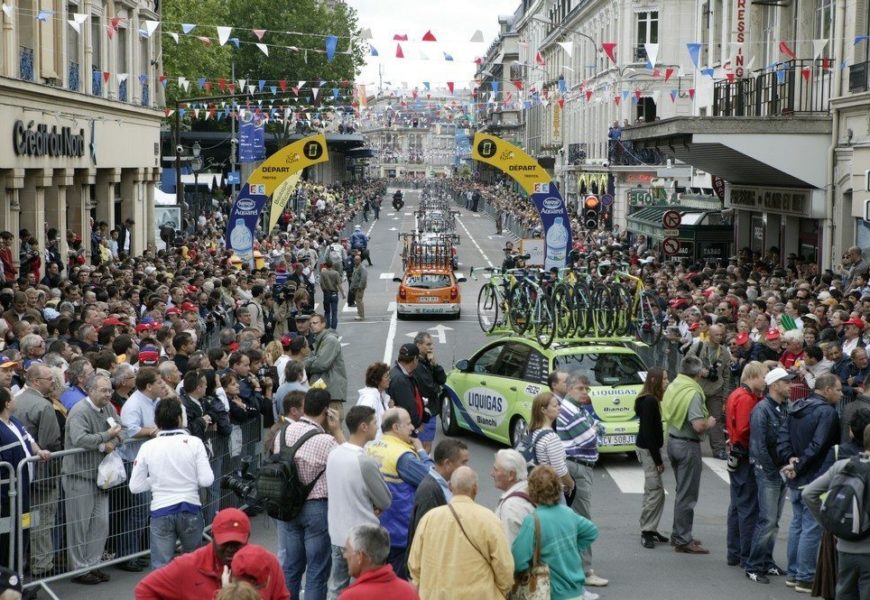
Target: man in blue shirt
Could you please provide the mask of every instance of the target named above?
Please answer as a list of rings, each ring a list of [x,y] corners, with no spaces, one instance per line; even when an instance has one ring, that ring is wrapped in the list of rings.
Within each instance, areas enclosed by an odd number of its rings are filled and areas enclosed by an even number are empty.
[[[61,394],[60,400],[68,412],[78,402],[88,395],[83,388],[84,381],[94,372],[90,361],[84,357],[78,357],[70,361],[66,374],[67,374],[68,387]]]

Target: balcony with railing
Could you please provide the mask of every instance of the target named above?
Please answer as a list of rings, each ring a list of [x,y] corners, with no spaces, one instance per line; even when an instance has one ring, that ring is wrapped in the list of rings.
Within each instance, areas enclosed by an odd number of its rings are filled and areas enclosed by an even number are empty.
[[[23,46],[19,48],[19,77],[22,79],[32,81],[34,80],[34,49]]]
[[[615,139],[608,139],[608,160],[611,166],[635,166],[664,165],[667,161],[666,157],[657,149],[637,146],[631,141]]]
[[[69,91],[80,91],[80,65],[76,62],[70,61],[68,65],[68,78],[67,82]]]
[[[97,96],[102,96],[102,72],[97,66],[92,66],[92,95]]]
[[[743,79],[718,81],[714,83],[713,116],[758,117],[821,114],[830,112],[832,65],[828,59],[797,59],[778,64],[774,68],[760,70]]]

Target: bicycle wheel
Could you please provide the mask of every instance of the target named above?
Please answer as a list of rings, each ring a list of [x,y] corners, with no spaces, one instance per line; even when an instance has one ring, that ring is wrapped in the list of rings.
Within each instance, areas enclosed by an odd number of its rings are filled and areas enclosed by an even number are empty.
[[[553,314],[555,326],[555,336],[562,338],[570,337],[575,329],[574,318],[575,313],[574,308],[574,295],[572,287],[568,284],[564,283],[560,283],[555,288],[552,296]]]
[[[591,332],[594,337],[605,337],[610,335],[614,327],[614,303],[615,299],[610,286],[603,284],[599,284],[593,289],[592,296],[592,330]]]
[[[628,291],[620,284],[611,285],[614,315],[613,328],[613,334],[620,336],[628,335],[632,324],[631,315],[632,298]]]
[[[591,297],[591,293],[586,284],[582,283],[576,283],[573,287],[573,319],[574,331],[573,335],[577,337],[583,337],[590,334],[593,329],[593,323]]]
[[[653,309],[653,302],[649,294],[643,293],[637,308],[637,312],[634,318],[635,334],[638,340],[648,345],[652,346],[658,343],[662,335],[662,323],[655,316]]]
[[[531,305],[525,283],[519,283],[514,286],[512,290],[509,304],[508,315],[509,324],[516,335],[522,336],[528,328],[530,319]]]
[[[545,295],[541,295],[538,299],[534,306],[534,310],[533,320],[535,336],[540,345],[544,348],[548,348],[552,343],[555,335],[556,323],[553,306],[553,300]]]
[[[500,315],[499,296],[497,289],[493,283],[487,283],[481,289],[478,296],[477,309],[478,321],[483,332],[487,334],[492,332],[498,325]]]

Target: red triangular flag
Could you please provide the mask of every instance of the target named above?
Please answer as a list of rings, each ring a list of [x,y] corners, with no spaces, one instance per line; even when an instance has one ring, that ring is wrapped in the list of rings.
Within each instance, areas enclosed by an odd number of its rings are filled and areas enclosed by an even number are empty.
[[[260,41],[262,41],[262,39],[267,30],[264,29],[252,29],[253,32]]]
[[[164,109],[164,114],[166,118],[170,117],[174,112],[174,110],[167,108]]]
[[[298,97],[300,89],[300,88],[295,86],[291,88],[291,89],[296,96]]]
[[[107,34],[110,40],[112,41],[115,30],[111,25],[107,25],[106,28]]]
[[[408,37],[407,34],[395,34],[393,38],[394,41],[408,41]]]
[[[787,56],[792,59],[797,58],[794,52],[788,45],[784,40],[779,43],[779,49],[781,53]]]
[[[517,90],[523,90],[523,84],[521,80],[513,80],[513,84]]]
[[[831,59],[827,57],[823,57],[822,62],[822,69],[825,70],[829,70],[831,67]]]
[[[694,99],[695,95],[695,88],[689,88],[688,91],[689,95],[691,99]]]
[[[449,82],[446,82],[448,88],[451,94],[453,94],[454,90],[454,82],[453,82],[447,81]]]
[[[639,100],[641,98],[642,94],[641,90],[640,89],[636,89],[634,92],[635,97]]]
[[[278,85],[282,92],[286,92],[287,88],[287,80],[279,80]]]
[[[557,101],[558,105],[559,105],[560,109],[564,108],[565,101],[563,98],[559,98]]]
[[[593,91],[591,90],[587,90],[586,89],[585,96],[587,102],[590,101],[593,94]]]
[[[735,75],[733,72],[730,72],[726,73],[726,78],[729,82],[733,82],[735,79]]]
[[[429,42],[435,42],[437,41],[435,37],[431,32],[431,30],[427,31],[425,35],[423,36],[422,41]]]
[[[117,30],[119,25],[121,21],[121,17],[114,17],[110,19],[111,27],[115,30]]]
[[[225,91],[226,87],[226,81],[223,77],[218,80],[218,85],[221,92]]]
[[[207,93],[211,93],[212,88],[212,84],[210,81],[206,81],[204,85],[204,89]]]
[[[396,54],[396,58],[404,58],[404,55],[400,44],[397,44]]]
[[[621,99],[619,95],[615,95],[617,96],[614,96],[614,102],[618,107],[620,104]]]
[[[102,74],[104,82],[108,82],[110,77],[110,73],[108,71],[104,71]]]
[[[665,82],[667,82],[673,74],[675,69],[671,68],[666,68],[665,73]]]
[[[165,75],[160,75],[158,78],[159,82],[162,83],[167,80],[167,76]]]
[[[652,72],[652,76],[653,78],[657,78],[661,76],[660,70],[658,68],[654,68]]]
[[[617,45],[615,42],[605,42],[601,44],[604,52],[605,52],[612,62],[616,63],[615,53],[615,49]]]
[[[198,36],[198,38],[201,42],[207,46],[211,46],[212,42],[211,39],[205,36]]]
[[[801,74],[805,81],[809,81],[811,73],[810,67],[803,67],[801,70]]]
[[[477,57],[474,59],[474,63],[478,65],[481,65],[482,63],[482,57]]]
[[[228,86],[227,86],[231,94],[233,94],[235,93],[236,85],[235,83],[229,83]]]
[[[340,82],[340,87],[345,88],[347,88],[349,85],[349,80],[345,79]]]
[[[542,52],[538,51],[535,57],[535,61],[538,65],[543,66],[546,64],[544,58],[541,53]]]
[[[418,92],[415,88],[413,91],[412,89],[412,96],[415,100],[417,98]]]

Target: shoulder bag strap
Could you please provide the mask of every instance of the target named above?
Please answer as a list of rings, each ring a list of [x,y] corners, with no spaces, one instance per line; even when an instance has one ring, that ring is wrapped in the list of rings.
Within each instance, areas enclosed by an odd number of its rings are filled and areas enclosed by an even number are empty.
[[[489,559],[470,538],[465,530],[460,518],[451,504],[449,502],[445,505],[448,507],[460,528],[463,535],[469,543],[477,552],[481,556],[492,572],[495,580],[496,576],[495,571]]]
[[[541,529],[539,516],[536,512],[532,512],[535,523],[535,539],[532,568],[534,569],[540,565],[541,543]]]

